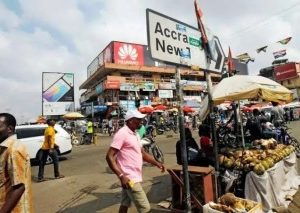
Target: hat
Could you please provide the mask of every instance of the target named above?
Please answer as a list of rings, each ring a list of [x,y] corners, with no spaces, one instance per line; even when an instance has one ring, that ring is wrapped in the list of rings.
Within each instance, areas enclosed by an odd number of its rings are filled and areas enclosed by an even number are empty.
[[[141,119],[145,117],[146,115],[141,113],[137,110],[128,110],[126,113],[125,117],[125,121],[126,121],[132,118],[136,118]]]

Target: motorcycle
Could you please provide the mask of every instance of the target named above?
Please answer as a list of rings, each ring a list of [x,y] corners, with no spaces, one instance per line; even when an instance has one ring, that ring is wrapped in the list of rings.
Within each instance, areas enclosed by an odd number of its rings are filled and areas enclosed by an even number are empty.
[[[141,143],[144,149],[147,153],[152,154],[155,160],[161,163],[164,163],[164,156],[161,150],[154,139],[153,134],[154,128],[155,130],[154,126],[148,126],[146,130],[146,135],[145,137],[141,139]]]

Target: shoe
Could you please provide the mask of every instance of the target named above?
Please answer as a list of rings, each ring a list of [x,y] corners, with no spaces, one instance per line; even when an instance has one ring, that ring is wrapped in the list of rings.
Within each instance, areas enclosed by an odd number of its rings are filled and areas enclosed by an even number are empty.
[[[63,175],[58,175],[60,176],[56,176],[55,179],[58,179],[66,177]]]
[[[46,180],[45,178],[38,178],[37,182],[42,182]]]

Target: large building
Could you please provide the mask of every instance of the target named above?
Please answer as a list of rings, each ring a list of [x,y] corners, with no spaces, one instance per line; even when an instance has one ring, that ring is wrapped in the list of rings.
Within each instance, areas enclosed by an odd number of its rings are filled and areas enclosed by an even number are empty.
[[[281,84],[282,85],[293,91],[294,97],[294,99],[298,99],[299,101],[300,95],[300,64],[295,62],[284,62],[286,63],[275,64],[272,66],[264,68],[260,70],[260,75],[274,80]]]
[[[165,64],[161,62],[155,61],[151,58],[149,50],[146,45],[128,43],[116,41],[111,41],[104,49],[90,64],[87,68],[87,79],[80,87],[81,90],[85,90],[80,97],[80,103],[86,114],[90,114],[92,102],[94,107],[94,112],[104,112],[112,106],[119,106],[125,110],[135,108],[136,100],[140,99],[140,105],[152,105],[163,104],[172,107],[177,107],[178,95],[176,92],[175,75],[175,66]],[[207,87],[203,71],[194,71],[187,67],[180,67],[183,86],[183,97],[186,105],[196,109],[199,105],[206,92]],[[211,73],[212,82],[220,82],[220,73]]]

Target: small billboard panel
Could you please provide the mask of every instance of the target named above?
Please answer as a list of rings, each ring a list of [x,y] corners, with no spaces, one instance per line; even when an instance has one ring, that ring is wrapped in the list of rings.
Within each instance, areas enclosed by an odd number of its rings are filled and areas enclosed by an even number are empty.
[[[74,108],[74,73],[60,73],[42,72],[42,97],[43,115],[62,115],[69,111],[72,111]]]

